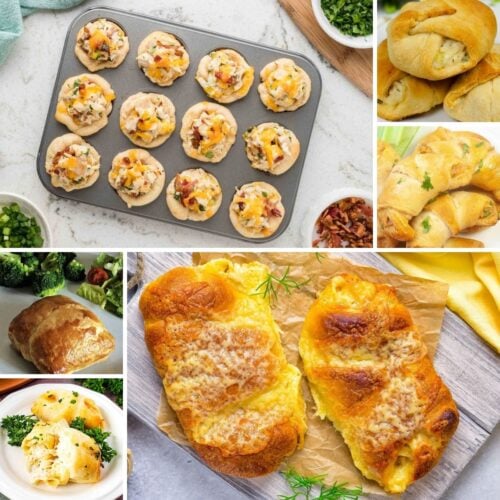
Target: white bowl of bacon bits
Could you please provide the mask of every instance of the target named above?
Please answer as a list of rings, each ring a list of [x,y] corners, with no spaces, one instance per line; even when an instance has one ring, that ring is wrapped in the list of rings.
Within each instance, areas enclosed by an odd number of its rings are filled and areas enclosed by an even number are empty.
[[[304,239],[307,246],[315,248],[373,248],[373,205],[371,192],[359,189],[339,189],[319,199],[309,211],[303,226]]]

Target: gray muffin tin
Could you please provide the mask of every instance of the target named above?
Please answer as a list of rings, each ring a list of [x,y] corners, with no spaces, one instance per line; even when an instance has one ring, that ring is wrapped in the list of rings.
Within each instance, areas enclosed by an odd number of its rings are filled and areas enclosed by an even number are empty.
[[[321,78],[318,70],[308,58],[298,54],[153,18],[108,8],[93,8],[79,15],[70,26],[66,38],[37,158],[37,170],[44,187],[56,196],[122,212],[172,223],[250,242],[261,243],[274,239],[285,231],[291,218],[321,93]],[[84,138],[101,154],[101,172],[98,181],[89,188],[68,192],[52,186],[49,175],[45,171],[46,150],[53,139],[70,131],[54,119],[59,91],[65,79],[88,71],[73,54],[78,30],[87,23],[98,18],[106,18],[121,26],[129,37],[130,51],[119,68],[102,70],[97,73],[108,81],[116,94],[108,125],[95,134]],[[218,179],[223,191],[222,205],[216,215],[205,222],[181,221],[173,217],[166,204],[165,192],[149,205],[129,209],[110,186],[107,179],[112,160],[117,153],[137,146],[131,143],[119,128],[119,114],[122,103],[131,95],[141,91],[164,94],[172,100],[176,109],[176,131],[162,146],[148,150],[165,168],[167,185],[178,172],[191,168],[204,168]],[[193,105],[201,101],[211,101],[194,78],[201,57],[218,48],[231,48],[242,54],[255,69],[254,84],[246,97],[227,106],[234,115],[238,125],[237,141],[223,161],[216,164],[199,162],[185,155],[179,135],[183,114]],[[229,206],[237,187],[253,181],[263,181],[275,186],[282,196],[282,202],[285,208],[285,217],[277,231],[268,238],[252,239],[241,236],[233,227],[229,218]],[[301,144],[301,153],[295,165],[283,175],[275,176],[253,169],[246,156],[242,134],[256,124],[275,121],[295,132]],[[276,113],[266,110],[257,92],[260,71],[268,63],[283,57],[291,58],[309,74],[312,84],[312,92],[308,103],[295,112]],[[157,30],[172,33],[184,44],[190,56],[190,67],[184,76],[176,80],[171,87],[161,87],[152,83],[139,68],[136,60],[138,45],[150,33]]]

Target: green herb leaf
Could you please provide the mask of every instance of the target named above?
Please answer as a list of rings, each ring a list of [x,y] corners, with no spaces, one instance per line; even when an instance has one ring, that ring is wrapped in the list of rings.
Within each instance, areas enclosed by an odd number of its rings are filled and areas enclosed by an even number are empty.
[[[478,148],[484,145],[484,141],[482,141],[480,142],[475,144],[475,147]]]
[[[432,184],[431,179],[427,172],[425,172],[424,177],[424,181],[423,181],[421,186],[424,190],[428,191],[434,188],[434,187]]]
[[[0,427],[7,431],[8,440],[8,444],[14,446],[21,446],[24,439],[31,431],[38,421],[36,417],[32,415],[13,415],[5,417],[1,420]]]
[[[288,266],[281,277],[278,277],[268,272],[266,279],[255,288],[255,292],[251,295],[261,295],[273,305],[278,300],[278,291],[280,287],[284,289],[287,294],[291,295],[293,289],[299,289],[310,281],[310,279],[302,282],[298,282],[289,276],[290,267]]]
[[[363,36],[372,34],[373,30],[373,5],[371,0],[321,0],[321,6],[326,18],[331,24],[339,29],[343,33],[353,36]]]
[[[421,226],[422,224],[424,234],[427,234],[430,230],[432,226],[431,226],[429,217],[427,217],[422,221]]]
[[[206,158],[211,159],[215,156],[214,155],[213,151],[209,151],[204,154],[204,155]]]
[[[98,428],[89,428],[85,426],[85,419],[80,417],[76,417],[70,424],[70,428],[71,427],[80,431],[84,433],[88,436],[95,440],[100,449],[101,457],[103,462],[109,462],[117,455],[117,451],[110,446],[105,440],[112,434],[109,432],[105,432]]]
[[[461,144],[463,152],[463,157],[465,157],[470,151],[470,149],[468,145],[464,143],[462,144]]]

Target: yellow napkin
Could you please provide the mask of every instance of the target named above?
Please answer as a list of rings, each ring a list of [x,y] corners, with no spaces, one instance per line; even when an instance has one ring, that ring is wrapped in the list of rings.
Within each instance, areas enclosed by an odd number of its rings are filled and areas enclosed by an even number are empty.
[[[447,305],[465,321],[487,342],[500,353],[500,253],[382,253],[384,257],[401,271],[408,275],[446,282],[450,286]]]

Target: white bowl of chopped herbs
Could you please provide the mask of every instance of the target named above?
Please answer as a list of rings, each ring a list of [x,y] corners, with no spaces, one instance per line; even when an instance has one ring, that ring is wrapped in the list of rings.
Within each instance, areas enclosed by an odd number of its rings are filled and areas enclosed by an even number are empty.
[[[52,243],[51,233],[47,220],[37,207],[29,200],[23,196],[11,193],[0,192],[0,248],[35,248],[50,247]]]
[[[323,31],[340,44],[354,48],[361,49],[365,49],[373,47],[373,4],[372,0],[312,0],[312,5],[313,11],[318,22]]]

